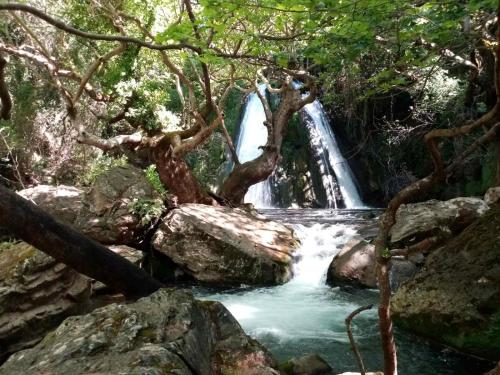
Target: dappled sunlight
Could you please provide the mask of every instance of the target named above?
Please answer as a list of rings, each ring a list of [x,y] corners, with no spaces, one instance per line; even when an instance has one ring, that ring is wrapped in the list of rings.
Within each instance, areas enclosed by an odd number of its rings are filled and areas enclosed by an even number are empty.
[[[281,224],[256,217],[240,209],[232,209],[224,207],[216,207],[194,204],[185,204],[180,207],[179,210],[186,213],[186,220],[191,222],[211,236],[232,244],[236,245],[244,251],[251,253],[258,251],[265,251],[272,259],[283,262],[289,262],[291,253],[297,244],[292,234],[292,230]]]

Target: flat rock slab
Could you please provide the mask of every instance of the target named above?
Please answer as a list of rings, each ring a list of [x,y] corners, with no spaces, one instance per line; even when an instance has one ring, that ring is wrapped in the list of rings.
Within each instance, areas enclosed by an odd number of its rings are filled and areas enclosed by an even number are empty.
[[[392,243],[404,246],[431,236],[436,235],[456,233],[460,231],[476,219],[482,216],[489,210],[489,206],[481,198],[467,197],[460,197],[446,201],[430,200],[425,202],[403,205],[398,210],[396,216],[396,223],[392,228],[390,234]]]
[[[254,216],[244,210],[225,207],[216,207],[197,204],[185,204],[167,214],[152,240],[155,249],[167,255],[186,272],[198,280],[209,283],[233,285],[237,284],[268,285],[284,283],[290,279],[293,254],[299,243],[292,230],[282,224]]]
[[[34,348],[16,353],[0,367],[0,374],[34,374],[71,375],[95,373],[104,374],[170,374],[174,375],[217,374],[278,375],[275,360],[265,348],[245,334],[237,322],[223,305],[217,302],[195,300],[190,293],[167,289],[163,289],[147,297],[143,298],[132,304],[112,304],[85,315],[68,318],[56,330],[49,334]]]
[[[9,354],[32,345],[39,341],[49,330],[54,328],[64,319],[71,315],[81,313],[87,309],[91,292],[91,280],[29,245],[23,242],[14,244],[0,252],[0,360],[4,359]]]

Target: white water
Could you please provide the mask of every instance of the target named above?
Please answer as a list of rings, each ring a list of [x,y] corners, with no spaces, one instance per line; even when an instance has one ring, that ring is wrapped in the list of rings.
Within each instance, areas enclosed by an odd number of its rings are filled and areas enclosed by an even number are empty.
[[[240,162],[242,163],[253,160],[260,156],[263,151],[259,147],[266,145],[268,132],[264,122],[266,118],[263,106],[257,94],[253,93],[249,95],[246,105],[243,118],[240,125],[240,133],[237,142],[236,150]],[[271,185],[270,178],[250,187],[244,199],[245,203],[251,203],[258,208],[268,208],[272,207]],[[258,87],[262,95],[265,95],[266,85],[263,84]]]
[[[345,243],[355,235],[355,227],[368,222],[355,212],[345,215],[343,211],[331,212],[327,210],[295,210],[294,214],[286,210],[271,210],[263,213],[276,220],[296,223],[302,221],[308,225],[292,224],[301,242],[294,268],[294,277],[289,283],[280,286],[257,288],[244,287],[218,292],[194,289],[197,298],[221,301],[239,322],[247,334],[257,339],[269,349],[280,362],[310,353],[317,353],[329,362],[336,372],[358,371],[346,334],[345,318],[359,306],[378,303],[378,292],[374,290],[339,289],[325,285],[325,278],[328,266],[334,256]],[[446,351],[435,350],[416,338],[397,332],[398,356],[401,372],[407,375],[435,374],[446,375],[472,375],[469,364]],[[355,338],[368,369],[375,370],[383,368],[378,330],[376,308],[356,316],[352,327]],[[344,221],[343,225],[330,222],[319,224],[325,220],[331,220],[332,216]]]
[[[204,297],[222,302],[240,323],[247,333],[278,351],[277,355],[287,356],[303,354],[310,351],[303,346],[305,345],[331,359],[328,354],[322,353],[327,346],[334,345],[348,346],[348,341],[343,320],[360,305],[344,297],[339,298],[332,295],[339,292],[325,284],[327,268],[333,257],[340,249],[356,232],[347,225],[339,224],[315,224],[307,227],[300,224],[293,225],[302,244],[296,253],[298,260],[294,266],[294,278],[289,282],[281,286],[252,289],[242,289],[235,292],[214,294]],[[376,335],[376,331],[371,330],[363,334],[357,331],[359,337]],[[366,314],[374,318],[374,312]],[[351,356],[348,350],[343,355]],[[374,292],[368,292],[374,297]]]
[[[337,200],[335,196],[335,179],[340,189],[346,208],[365,208],[354,181],[353,174],[348,163],[341,153],[327,117],[320,102],[316,100],[301,109],[307,114],[305,124],[308,133],[313,156],[318,166],[321,175],[322,183],[327,199],[327,208],[337,208]],[[237,142],[236,150],[241,163],[253,160],[262,154],[261,146],[265,145],[267,141],[267,129],[264,124],[265,114],[261,101],[256,93],[251,93],[248,98],[243,118],[240,125],[240,132]],[[258,208],[273,208],[271,178],[266,180],[251,186],[244,198],[245,203],[251,203]],[[266,86],[262,83],[259,87],[260,92],[265,96]]]
[[[302,110],[307,114],[306,119],[306,126],[309,132],[310,144],[317,161],[322,177],[322,183],[327,195],[329,208],[336,207],[334,181],[336,177],[346,208],[361,208],[366,207],[363,203],[355,183],[352,171],[347,161],[342,155],[339,148],[334,134],[325,112],[320,102],[317,100],[305,106]],[[332,174],[333,169],[334,177]]]

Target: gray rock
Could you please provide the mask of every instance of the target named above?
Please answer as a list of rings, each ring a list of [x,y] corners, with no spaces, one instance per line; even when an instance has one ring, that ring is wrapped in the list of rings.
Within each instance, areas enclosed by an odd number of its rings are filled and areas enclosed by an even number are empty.
[[[493,188],[489,188],[485,194],[484,199],[485,203],[491,206],[500,203],[500,187],[491,187]]]
[[[349,284],[373,288],[377,286],[376,261],[374,245],[370,244],[362,238],[357,237],[350,240],[333,259],[329,267],[327,274],[327,284],[335,286]]]
[[[447,242],[440,248],[432,251],[427,257],[424,265],[413,279],[401,286],[393,297],[391,305],[394,319],[400,326],[417,333],[427,336],[465,352],[494,360],[500,360],[500,207],[492,210],[469,226],[457,236]]]
[[[164,219],[153,239],[154,248],[168,256],[188,274],[202,282],[231,285],[238,284],[266,285],[284,283],[291,278],[292,255],[298,244],[292,230],[281,224],[253,216],[244,210],[193,204],[186,204],[170,212]]]
[[[391,228],[391,242],[400,246],[416,242],[433,235],[456,233],[464,228],[476,219],[482,216],[488,211],[489,207],[482,199],[470,197],[467,198],[461,197],[445,201],[432,200],[424,202],[412,204],[402,205],[397,212],[395,225]]]
[[[98,309],[87,315],[68,318],[53,332],[48,335],[35,347],[12,355],[0,368],[0,374],[86,374],[90,373],[113,374],[228,374],[279,375],[274,359],[264,347],[246,335],[231,314],[219,302],[197,301],[189,293],[168,289],[163,289],[132,304],[114,304]]]
[[[316,354],[310,354],[297,358],[293,358],[284,363],[280,365],[280,369],[284,375],[333,375],[333,370],[329,364],[322,358]]]
[[[349,285],[375,288],[378,286],[376,264],[375,246],[362,238],[356,237],[349,241],[334,258],[329,267],[327,274],[327,283],[333,286],[338,286]],[[391,289],[394,292],[405,282],[413,277],[418,269],[417,265],[412,261],[397,257],[393,257],[390,272]]]
[[[22,196],[32,201],[59,220],[73,227],[84,234],[103,244],[135,244],[144,232],[144,227],[139,216],[131,213],[131,203],[138,199],[153,200],[159,199],[158,195],[147,180],[143,171],[133,166],[120,166],[112,168],[98,177],[89,191],[63,185],[57,186],[41,185],[18,192]]]
[[[412,279],[417,272],[418,268],[414,262],[407,260],[403,258],[399,258],[393,257],[390,272],[390,280],[391,290],[394,292],[398,290],[400,286],[404,284],[408,280]]]
[[[18,243],[0,252],[0,361],[9,354],[32,345],[39,341],[49,330],[55,328],[62,320],[71,315],[80,313],[88,309],[91,290],[90,279],[78,273],[25,243]]]

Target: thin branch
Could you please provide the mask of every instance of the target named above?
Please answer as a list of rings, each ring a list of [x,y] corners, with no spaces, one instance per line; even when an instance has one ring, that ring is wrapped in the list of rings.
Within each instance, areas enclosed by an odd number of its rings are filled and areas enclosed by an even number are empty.
[[[365,375],[366,373],[365,367],[359,350],[358,349],[354,339],[351,327],[351,322],[354,317],[363,311],[372,309],[373,305],[368,305],[359,308],[353,311],[345,320],[348,335],[351,347],[356,357],[361,373],[361,375]]]
[[[104,55],[99,57],[90,65],[85,74],[82,78],[79,86],[77,90],[72,99],[74,105],[78,101],[84,91],[87,84],[90,80],[92,76],[97,70],[101,65],[103,65],[113,57],[118,55],[125,51],[126,47],[126,43],[121,43],[118,47],[110,51]]]
[[[3,4],[0,4],[0,10],[15,11],[20,11],[32,14],[36,17],[41,19],[59,29],[71,34],[82,37],[87,39],[103,41],[118,42],[135,44],[145,48],[162,51],[169,50],[173,50],[190,49],[196,52],[201,52],[200,48],[185,43],[173,44],[157,44],[151,43],[132,37],[121,35],[115,35],[91,33],[77,29],[59,20],[52,17],[40,10],[34,7],[28,5],[16,3],[7,3]]]

